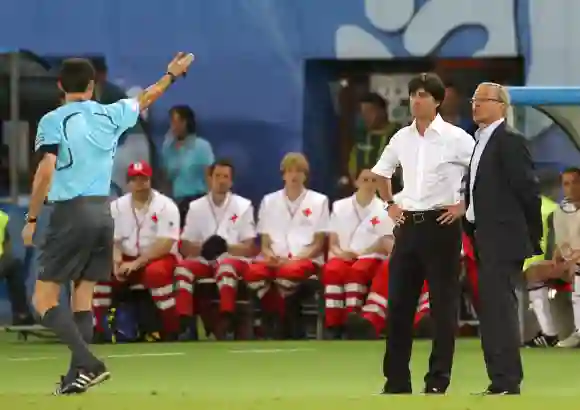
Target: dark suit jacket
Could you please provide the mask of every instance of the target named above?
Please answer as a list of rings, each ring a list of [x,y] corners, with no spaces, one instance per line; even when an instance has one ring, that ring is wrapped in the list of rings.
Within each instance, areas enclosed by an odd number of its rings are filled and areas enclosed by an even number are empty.
[[[508,126],[504,122],[496,128],[488,141],[480,159],[475,179],[473,191],[475,226],[468,223],[466,229],[473,236],[475,228],[475,242],[478,254],[501,260],[523,260],[535,254],[541,254],[540,242],[543,234],[543,228],[541,210],[541,201],[538,181],[535,175],[533,163],[526,140],[522,134]],[[464,178],[466,207],[471,202],[469,185],[470,175],[469,170]]]

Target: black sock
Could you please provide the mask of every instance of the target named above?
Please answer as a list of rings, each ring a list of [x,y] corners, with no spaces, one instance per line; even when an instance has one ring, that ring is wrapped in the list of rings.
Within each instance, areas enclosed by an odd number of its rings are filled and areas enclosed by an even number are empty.
[[[87,370],[91,370],[103,364],[90,352],[87,344],[83,339],[79,330],[75,324],[71,313],[60,306],[55,306],[47,311],[42,318],[42,324],[55,332],[61,341],[66,344],[72,353],[79,367]]]
[[[93,316],[92,311],[80,311],[78,312],[74,312],[73,319],[85,343],[89,344],[92,342],[93,334]],[[78,368],[79,366],[78,359],[73,353],[72,355],[68,373],[65,377],[65,383],[72,382],[77,376]]]

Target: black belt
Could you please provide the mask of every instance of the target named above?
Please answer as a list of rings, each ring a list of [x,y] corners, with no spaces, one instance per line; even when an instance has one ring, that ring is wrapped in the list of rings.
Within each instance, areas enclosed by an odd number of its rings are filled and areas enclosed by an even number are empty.
[[[409,222],[413,224],[420,224],[429,221],[429,222],[436,221],[438,217],[439,217],[444,213],[444,209],[433,209],[435,210],[417,211],[402,211],[405,218],[405,223]]]
[[[48,201],[48,204],[61,204],[82,203],[106,203],[111,201],[110,196],[80,196],[64,200]]]

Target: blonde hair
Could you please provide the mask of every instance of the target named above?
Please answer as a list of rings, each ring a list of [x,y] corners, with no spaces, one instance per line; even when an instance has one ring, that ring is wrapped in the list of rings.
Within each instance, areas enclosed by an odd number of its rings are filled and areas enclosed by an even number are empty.
[[[307,174],[309,173],[309,165],[308,161],[303,153],[292,152],[286,154],[283,158],[280,164],[280,171],[283,173],[290,168],[295,168]]]

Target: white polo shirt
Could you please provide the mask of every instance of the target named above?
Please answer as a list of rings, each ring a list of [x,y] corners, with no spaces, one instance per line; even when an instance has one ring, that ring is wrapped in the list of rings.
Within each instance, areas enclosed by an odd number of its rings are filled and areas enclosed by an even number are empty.
[[[189,208],[186,218],[186,221],[181,238],[190,242],[197,243],[202,243],[211,236],[216,235],[222,236],[228,244],[233,245],[238,244],[249,239],[253,239],[257,236],[255,227],[253,206],[249,200],[236,194],[228,193],[223,203],[219,206],[214,203],[210,194],[191,202]]]
[[[258,231],[262,234],[267,234],[272,241],[272,250],[278,257],[291,257],[299,254],[314,241],[314,236],[318,233],[326,233],[329,225],[329,215],[328,198],[324,195],[306,188],[296,201],[290,201],[286,195],[285,189],[267,195],[263,198],[259,212]],[[313,259],[316,262],[323,262],[323,257]]]
[[[383,203],[380,199],[375,197],[365,208],[358,204],[354,195],[353,196],[339,200],[333,203],[329,232],[338,235],[340,249],[349,250],[359,254],[373,245],[380,239],[384,237],[393,235],[394,224],[384,207]],[[361,258],[374,258],[385,259],[387,256],[383,254],[369,254],[367,255],[361,255]]]
[[[111,212],[114,222],[114,239],[120,244],[123,254],[134,257],[141,255],[147,249],[159,238],[179,240],[180,222],[179,209],[172,199],[154,190],[153,196],[148,206],[137,211],[133,206],[130,193],[119,198],[111,203]],[[178,251],[176,242],[171,252],[177,256]]]

